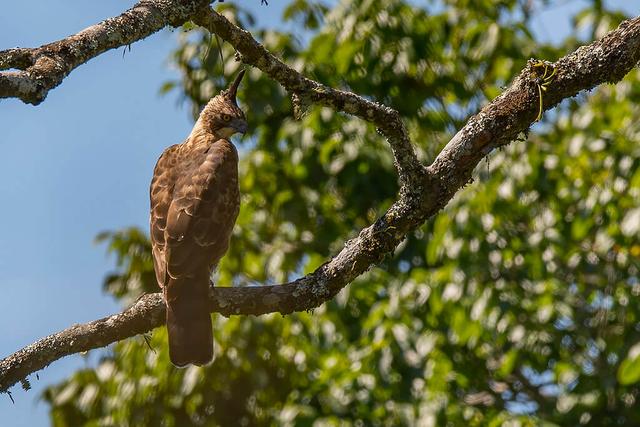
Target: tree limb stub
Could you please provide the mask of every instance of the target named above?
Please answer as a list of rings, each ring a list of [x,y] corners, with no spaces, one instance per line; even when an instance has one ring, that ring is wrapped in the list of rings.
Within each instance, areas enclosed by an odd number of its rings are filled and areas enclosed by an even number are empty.
[[[458,190],[468,182],[476,165],[495,148],[508,144],[520,133],[527,130],[537,115],[537,97],[529,63],[506,91],[469,120],[444,148],[431,165],[425,168],[417,160],[406,130],[397,112],[349,92],[332,89],[301,75],[271,54],[248,33],[207,7],[192,15],[192,19],[228,41],[242,54],[243,61],[260,69],[293,93],[303,96],[309,100],[359,117],[376,124],[387,138],[393,151],[401,182],[400,197],[381,218],[348,241],[338,254],[311,274],[284,285],[237,288],[215,288],[211,294],[211,310],[226,315],[256,315],[273,312],[287,313],[312,309],[332,298],[345,286],[397,247],[407,233],[414,230],[445,206]],[[37,341],[0,361],[0,392],[6,391],[18,381],[64,356],[100,347],[150,330],[164,323],[164,306],[161,293],[144,295],[131,307],[121,313],[85,324],[77,325]],[[551,108],[563,99],[602,83],[619,81],[640,59],[640,17],[625,22],[602,39],[579,49],[556,62],[557,78],[545,94],[545,109]],[[138,29],[145,27],[149,32],[139,31],[133,36],[98,46],[82,45],[91,54],[75,53],[76,57],[86,59],[78,62],[61,75],[54,68],[48,72],[60,80],[79,64],[111,48],[128,44],[158,30],[159,25],[178,25],[186,10],[182,2],[149,0],[141,2],[119,17],[104,22],[51,45],[72,43],[74,38],[98,26],[106,26],[138,8],[153,10],[146,18],[154,22],[134,22]],[[32,78],[30,68],[23,66],[33,60],[33,52],[12,50],[0,52],[0,69],[26,68],[27,76],[14,71],[0,73],[0,97],[19,97],[27,102],[36,95],[6,94],[6,78],[18,85],[22,78]]]

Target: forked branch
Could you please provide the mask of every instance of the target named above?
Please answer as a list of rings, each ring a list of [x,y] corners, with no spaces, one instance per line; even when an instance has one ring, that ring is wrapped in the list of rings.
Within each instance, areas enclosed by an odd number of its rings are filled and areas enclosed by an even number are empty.
[[[535,82],[531,78],[531,63],[525,68],[506,91],[469,120],[427,168],[418,161],[398,112],[349,92],[333,89],[303,76],[270,53],[246,31],[236,26],[207,6],[192,12],[180,5],[198,3],[161,0],[146,0],[119,17],[97,24],[108,34],[110,23],[121,29],[124,24],[116,20],[131,12],[137,16],[131,23],[137,30],[115,41],[104,38],[91,38],[97,45],[78,44],[78,49],[88,49],[69,58],[59,54],[53,61],[61,61],[62,72],[55,67],[41,70],[45,80],[59,84],[66,74],[85,60],[113,47],[125,45],[144,37],[166,25],[178,25],[190,18],[235,46],[245,63],[257,67],[297,96],[359,117],[376,125],[386,137],[393,152],[401,184],[399,198],[375,223],[363,229],[356,238],[349,240],[338,254],[307,276],[283,285],[241,288],[216,288],[211,295],[211,310],[226,315],[257,315],[272,312],[288,313],[315,308],[333,297],[345,286],[393,251],[407,234],[438,212],[469,179],[475,166],[494,149],[507,144],[529,128],[537,116],[539,107]],[[0,361],[0,393],[28,375],[64,356],[100,347],[150,330],[164,323],[164,307],[161,295],[157,293],[144,296],[124,312],[86,324],[77,325],[42,339]],[[616,82],[632,69],[640,58],[640,17],[625,22],[602,39],[579,49],[556,62],[556,78],[545,94],[544,109],[550,109],[563,99],[606,82]],[[17,68],[29,72],[35,54],[32,50],[15,49],[0,53],[0,69]],[[6,81],[12,74],[0,73],[0,97],[19,97],[27,102],[41,102],[46,92],[14,90]],[[92,27],[57,43],[62,47],[88,35]],[[156,12],[140,13],[140,8]]]

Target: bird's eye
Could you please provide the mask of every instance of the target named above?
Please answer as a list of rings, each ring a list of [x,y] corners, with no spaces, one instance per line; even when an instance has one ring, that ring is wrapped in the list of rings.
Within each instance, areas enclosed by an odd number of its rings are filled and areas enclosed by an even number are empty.
[[[231,116],[227,114],[223,114],[222,117],[223,121],[227,122],[231,120]]]

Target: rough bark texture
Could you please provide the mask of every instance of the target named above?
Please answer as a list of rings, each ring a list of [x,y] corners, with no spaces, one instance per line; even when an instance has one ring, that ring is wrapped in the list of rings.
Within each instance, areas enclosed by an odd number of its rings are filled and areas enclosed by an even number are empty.
[[[226,315],[257,315],[272,312],[288,313],[315,308],[336,295],[342,288],[394,250],[406,235],[440,210],[470,179],[474,167],[494,149],[507,144],[528,129],[537,116],[538,102],[536,85],[532,76],[532,63],[528,64],[506,91],[469,120],[440,153],[431,165],[425,167],[418,160],[399,114],[394,110],[351,93],[330,88],[301,75],[271,54],[246,31],[236,26],[207,6],[191,12],[190,6],[199,2],[148,0],[140,3],[120,17],[108,20],[67,39],[35,49],[14,49],[0,53],[0,69],[14,68],[25,69],[26,75],[14,77],[31,83],[17,90],[11,72],[0,73],[0,97],[14,96],[33,103],[42,101],[48,89],[55,86],[75,67],[105,50],[141,39],[165,25],[177,25],[189,19],[217,34],[234,46],[245,63],[257,67],[284,86],[298,101],[319,103],[356,116],[375,124],[386,137],[393,152],[401,186],[398,199],[383,216],[346,243],[337,255],[307,276],[284,285],[241,288],[215,288],[211,294],[211,310]],[[121,313],[83,325],[77,325],[41,340],[0,361],[0,392],[63,356],[104,346],[116,341],[142,333],[161,325],[164,320],[164,307],[160,293],[142,296],[133,306]],[[616,82],[632,69],[640,58],[640,17],[625,22],[601,40],[579,49],[556,62],[557,76],[545,94],[544,108],[551,108],[563,99],[606,82]],[[55,61],[56,67],[38,69],[43,81],[54,83],[39,89],[29,69],[39,62]],[[86,41],[77,45],[77,53],[51,54],[50,46],[72,46],[78,38]],[[107,35],[114,31],[119,34],[114,41]],[[89,37],[95,30],[103,37]]]
[[[0,70],[15,69],[19,71],[0,71],[0,98],[16,97],[27,103],[37,105],[45,99],[49,91],[59,85],[73,69],[108,50],[133,43],[146,37],[169,25],[180,26],[191,17],[195,10],[210,2],[201,0],[143,0],[119,16],[103,21],[67,38],[36,48],[18,48],[0,51]]]

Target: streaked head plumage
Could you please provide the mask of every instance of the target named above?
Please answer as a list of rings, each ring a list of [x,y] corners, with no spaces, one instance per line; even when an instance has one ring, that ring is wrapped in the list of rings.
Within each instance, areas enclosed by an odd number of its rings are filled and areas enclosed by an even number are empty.
[[[236,99],[238,87],[245,73],[245,70],[241,70],[236,77],[228,89],[222,91],[216,96],[210,100],[201,113],[199,121],[201,121],[206,130],[221,138],[227,138],[236,133],[246,133],[248,126],[244,113],[239,107]]]

